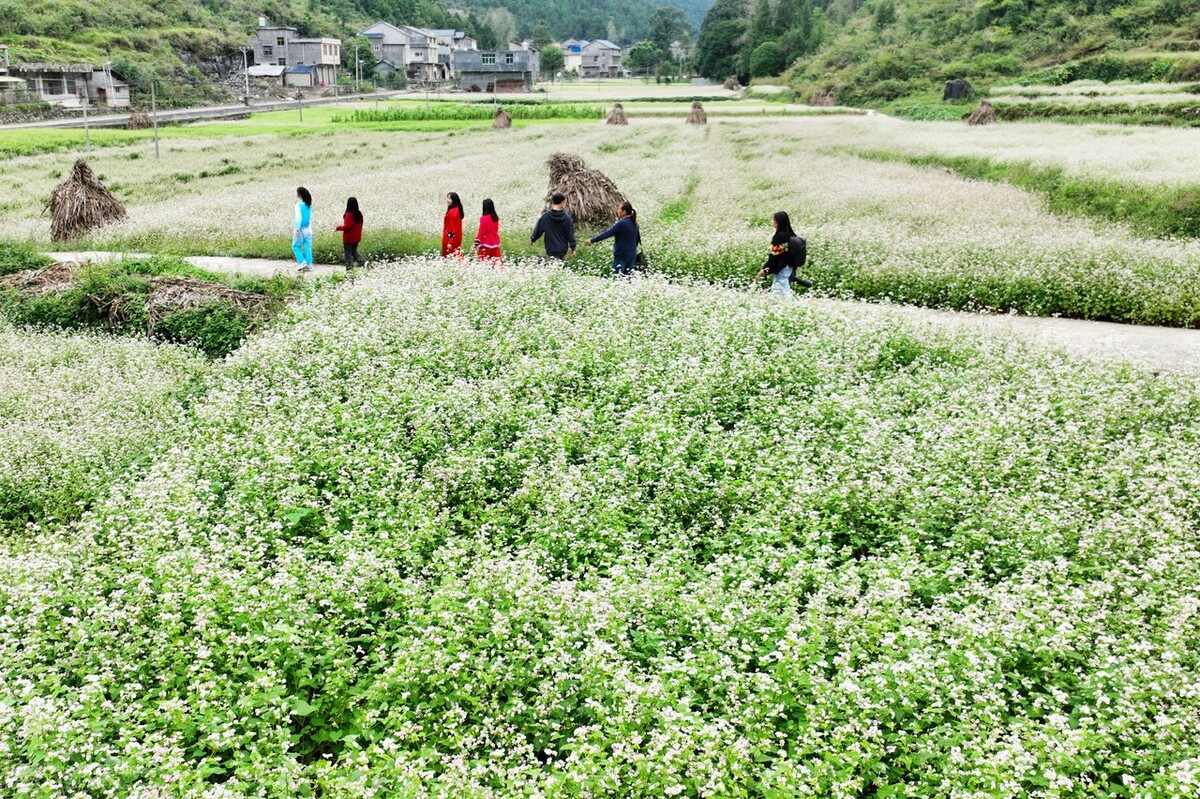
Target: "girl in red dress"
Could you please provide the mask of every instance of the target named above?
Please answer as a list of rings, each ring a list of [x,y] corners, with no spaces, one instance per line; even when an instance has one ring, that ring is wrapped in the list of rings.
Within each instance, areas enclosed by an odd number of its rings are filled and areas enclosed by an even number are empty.
[[[494,266],[501,266],[501,251],[498,225],[499,219],[495,209],[494,202],[490,199],[484,199],[482,206],[482,213],[475,242],[478,259]]]
[[[458,194],[451,191],[447,196],[447,210],[444,217],[441,252],[443,257],[462,257],[462,226],[465,215],[464,209]]]

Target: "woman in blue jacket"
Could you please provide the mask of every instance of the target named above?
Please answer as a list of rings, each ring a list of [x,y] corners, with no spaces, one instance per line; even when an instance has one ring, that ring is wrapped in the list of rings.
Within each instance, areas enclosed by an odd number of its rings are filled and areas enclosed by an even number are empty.
[[[629,202],[625,202],[617,209],[618,218],[616,223],[605,231],[585,241],[585,245],[590,246],[597,242],[614,237],[613,260],[613,275],[631,276],[634,270],[638,246],[641,240],[636,211]]]
[[[294,210],[293,221],[293,252],[298,263],[298,271],[302,272],[311,270],[313,265],[313,234],[311,218],[312,195],[305,187],[298,187],[297,192],[297,202]]]

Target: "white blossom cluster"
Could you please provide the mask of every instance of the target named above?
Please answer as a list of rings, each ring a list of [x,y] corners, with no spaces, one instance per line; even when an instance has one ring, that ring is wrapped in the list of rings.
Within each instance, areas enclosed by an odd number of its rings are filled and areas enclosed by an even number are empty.
[[[1200,792],[1200,555],[1198,551],[1200,407],[1197,379],[1083,364],[1014,344],[953,339],[878,316],[815,312],[744,292],[646,279],[600,282],[536,264],[510,263],[503,273],[415,258],[315,295],[220,365],[207,393],[144,475],[119,486],[78,528],[0,550],[0,793],[6,796],[501,797],[965,797],[1186,796]]]
[[[0,318],[0,534],[19,531],[28,521],[73,519],[133,461],[148,454],[182,416],[182,401],[189,383],[199,377],[205,367],[204,357],[188,349],[119,337],[17,330]]]

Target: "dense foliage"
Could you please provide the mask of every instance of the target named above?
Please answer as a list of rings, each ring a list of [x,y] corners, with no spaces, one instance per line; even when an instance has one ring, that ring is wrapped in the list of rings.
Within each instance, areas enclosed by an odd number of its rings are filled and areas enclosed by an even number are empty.
[[[951,797],[1184,796],[1200,787],[1197,614],[1200,412],[1195,380],[1083,365],[1017,346],[969,344],[883,318],[786,308],[740,291],[681,287],[654,280],[620,284],[511,265],[503,274],[421,259],[322,294],[220,366],[204,396],[142,475],[124,481],[75,528],[0,541],[0,783],[5,795],[238,796]]]

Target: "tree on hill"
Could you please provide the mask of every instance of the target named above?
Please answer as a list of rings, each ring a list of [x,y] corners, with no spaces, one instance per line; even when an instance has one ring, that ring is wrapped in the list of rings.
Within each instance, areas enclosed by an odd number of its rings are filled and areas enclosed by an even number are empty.
[[[696,47],[695,68],[704,77],[717,80],[740,74],[744,77],[742,51],[743,43],[746,33],[746,6],[744,0],[715,0],[702,23]]]
[[[782,64],[778,45],[773,41],[766,41],[754,49],[750,58],[749,69],[751,77],[767,77],[777,75],[782,71]]]

